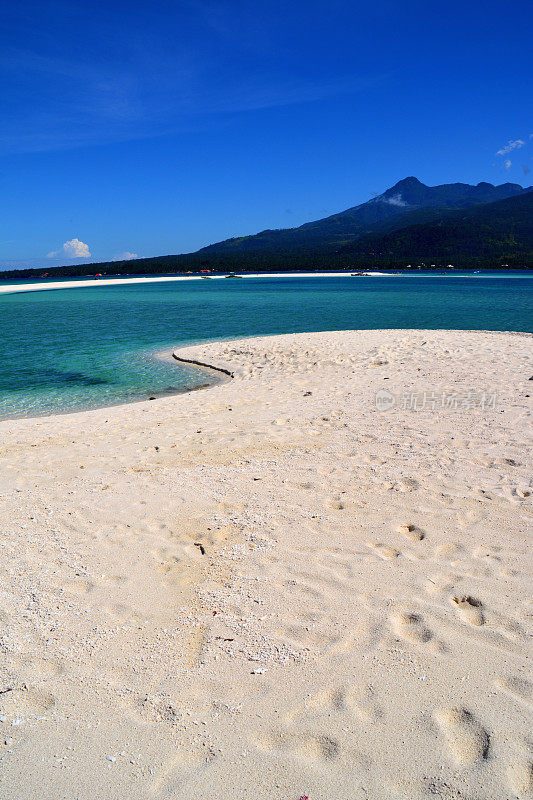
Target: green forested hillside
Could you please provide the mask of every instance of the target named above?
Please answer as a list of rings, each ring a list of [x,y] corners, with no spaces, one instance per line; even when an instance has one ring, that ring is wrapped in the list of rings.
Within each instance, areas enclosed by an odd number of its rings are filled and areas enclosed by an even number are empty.
[[[533,266],[533,190],[516,197],[459,211],[436,214],[432,221],[412,224],[379,236],[366,236],[355,243],[342,248],[342,254],[358,260],[368,258],[371,254],[378,260],[387,260],[394,264],[409,257],[411,263],[423,261],[427,264],[437,262],[461,265],[484,266],[507,264],[511,266]]]

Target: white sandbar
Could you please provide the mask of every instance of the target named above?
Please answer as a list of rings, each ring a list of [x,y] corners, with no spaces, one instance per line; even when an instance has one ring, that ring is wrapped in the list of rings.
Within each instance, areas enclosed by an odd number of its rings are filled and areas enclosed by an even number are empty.
[[[77,280],[72,280],[23,284],[12,284],[0,285],[0,293],[15,293],[73,288],[85,288],[118,285],[186,281],[208,279],[213,280],[224,279],[228,276],[220,274],[203,277],[199,275],[125,278],[112,278]],[[254,274],[248,273],[238,274],[236,279],[263,278],[291,278],[314,277],[352,277],[348,272],[310,272],[308,273],[268,273]],[[393,276],[389,273],[374,272],[365,272],[356,277]]]

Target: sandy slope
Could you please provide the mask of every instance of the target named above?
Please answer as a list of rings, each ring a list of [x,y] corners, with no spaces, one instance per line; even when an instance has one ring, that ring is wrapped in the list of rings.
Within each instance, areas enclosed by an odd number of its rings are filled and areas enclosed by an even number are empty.
[[[186,348],[180,354],[230,369],[236,378],[203,392],[72,415],[0,423],[0,796],[12,800],[148,800],[154,798],[284,800],[341,800],[504,799],[532,795],[531,680],[526,664],[531,611],[527,535],[532,519],[532,483],[527,462],[531,423],[530,336],[463,332],[371,331],[282,336]],[[374,394],[385,388],[397,398],[392,409],[377,411]],[[440,407],[442,393],[458,398],[447,408]],[[414,391],[426,408],[409,409]],[[484,389],[488,407],[478,406]]]

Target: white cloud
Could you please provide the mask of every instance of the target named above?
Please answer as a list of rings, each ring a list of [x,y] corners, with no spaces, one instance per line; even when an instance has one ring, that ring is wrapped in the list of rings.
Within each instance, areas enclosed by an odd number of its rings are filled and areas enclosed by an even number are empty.
[[[383,197],[378,198],[383,202],[385,202],[391,205],[400,207],[404,207],[408,206],[408,203],[402,199],[401,192],[387,198]]]
[[[135,259],[139,257],[137,253],[132,252],[128,251],[126,251],[116,256],[112,259],[112,261],[116,261],[129,260]]]
[[[66,254],[73,257],[77,258],[81,258],[90,257],[91,255],[88,245],[84,243],[77,238],[73,238],[73,239],[63,244],[63,249]]]
[[[53,251],[47,254],[47,258],[56,258],[63,255],[63,254],[71,258],[87,258],[91,256],[89,246],[77,238],[68,241],[63,244],[61,249],[57,251]]]
[[[516,149],[519,149],[524,146],[525,142],[520,139],[515,140],[509,140],[508,144],[500,149],[495,153],[498,155],[505,155],[511,152]]]
[[[511,167],[512,163],[513,162],[509,159],[506,159],[504,163],[504,168],[507,170]]]

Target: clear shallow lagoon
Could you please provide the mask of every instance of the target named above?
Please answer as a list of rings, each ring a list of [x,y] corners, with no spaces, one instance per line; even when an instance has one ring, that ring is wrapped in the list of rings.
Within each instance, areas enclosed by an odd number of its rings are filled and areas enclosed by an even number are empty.
[[[419,273],[385,277],[319,277],[258,278],[133,285],[67,289],[0,295],[0,418],[55,413],[115,404],[186,389],[206,383],[205,375],[156,358],[155,353],[193,342],[261,335],[324,330],[395,328],[461,329],[533,331],[533,274],[492,272],[473,275],[426,275]]]

